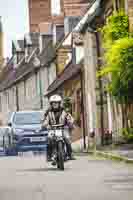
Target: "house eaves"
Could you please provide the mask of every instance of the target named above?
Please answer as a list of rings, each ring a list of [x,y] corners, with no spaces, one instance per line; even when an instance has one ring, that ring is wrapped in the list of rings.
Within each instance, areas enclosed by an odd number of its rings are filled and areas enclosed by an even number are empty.
[[[21,81],[22,80],[26,79],[26,77],[30,74],[31,74],[35,71],[36,67],[35,67],[33,62],[34,58],[33,54],[32,56],[29,63],[25,63],[25,58],[24,60],[23,58],[19,64],[16,69],[14,67],[14,71],[12,71],[13,69],[10,71],[8,73],[4,79],[4,80],[1,81],[0,87],[0,91],[3,91],[11,87],[15,84]],[[45,49],[45,53],[41,55],[42,57],[40,58],[39,54],[38,57],[40,60],[42,59],[44,65],[42,66],[41,64],[39,68],[43,67],[47,65],[48,65],[49,62],[53,62],[51,61],[53,60],[55,56],[55,52],[53,50],[52,54],[47,52],[47,49]],[[34,56],[35,54],[37,52],[34,52]],[[38,50],[36,49],[35,49],[36,51]],[[44,54],[45,54],[45,58],[44,55]]]
[[[21,60],[20,60],[18,64],[15,64],[17,65],[13,68],[18,68],[21,64],[21,62],[22,64],[25,59],[24,55]]]
[[[27,58],[26,63],[29,63],[33,56],[34,56],[38,49],[38,47],[34,48],[30,56]]]
[[[83,65],[79,64],[73,64],[70,62],[66,68],[64,70],[55,80],[48,88],[47,93],[43,95],[47,96],[54,92],[55,91],[64,84],[64,82],[68,81],[69,80],[75,76],[81,71],[81,66]]]
[[[92,4],[88,11],[87,12],[84,16],[80,21],[77,26],[73,29],[73,32],[83,32],[84,28],[86,25],[86,24],[90,24],[98,14],[98,13],[100,10],[100,5],[102,0],[95,0]]]
[[[49,65],[47,64],[51,62],[55,59],[56,55],[56,51],[51,42],[51,40],[43,50],[41,54],[40,54],[38,58],[40,59],[41,65],[43,67]]]

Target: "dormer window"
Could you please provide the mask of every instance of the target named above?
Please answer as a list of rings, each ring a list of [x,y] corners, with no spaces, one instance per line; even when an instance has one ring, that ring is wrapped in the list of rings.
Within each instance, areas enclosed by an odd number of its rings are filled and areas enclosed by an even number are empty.
[[[31,38],[29,34],[26,34],[24,39],[25,53],[25,62],[28,62],[28,57],[30,56],[32,48],[32,42]]]
[[[61,13],[61,0],[51,0],[51,14],[54,16],[60,15]]]

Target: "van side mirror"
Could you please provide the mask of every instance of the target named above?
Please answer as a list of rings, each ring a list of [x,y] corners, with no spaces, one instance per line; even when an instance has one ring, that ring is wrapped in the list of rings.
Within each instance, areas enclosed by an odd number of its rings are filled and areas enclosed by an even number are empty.
[[[11,128],[12,124],[11,121],[10,123],[9,121],[8,126],[10,126]]]

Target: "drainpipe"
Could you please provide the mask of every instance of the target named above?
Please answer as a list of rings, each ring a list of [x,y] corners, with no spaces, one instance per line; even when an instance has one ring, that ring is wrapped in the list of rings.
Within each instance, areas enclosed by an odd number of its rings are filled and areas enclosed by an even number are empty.
[[[80,74],[81,86],[81,106],[83,113],[83,147],[85,151],[86,149],[86,140],[85,127],[85,118],[84,114],[85,112],[83,98],[83,79],[82,70]]]
[[[42,88],[41,75],[41,70],[39,68],[39,87],[40,93],[39,91],[40,95],[40,109],[43,109],[43,103],[42,92]]]
[[[100,117],[101,121],[100,119],[101,127],[101,144],[104,145],[104,113],[103,100],[104,102],[103,95],[103,87],[102,80],[99,76],[98,80],[99,84],[100,96]],[[100,45],[99,36],[97,31],[94,31],[96,39],[97,49],[98,64],[98,68],[100,71],[101,67],[101,63],[100,59],[99,59],[101,55],[100,52]]]
[[[40,59],[36,56],[38,55],[35,55],[34,60],[34,65],[36,73],[35,71],[36,74],[38,70],[39,76],[39,89],[40,103],[40,109],[44,108],[43,107],[43,103],[42,92],[42,88],[41,75],[41,64]]]
[[[18,86],[16,86],[16,108],[18,112],[19,110],[19,101],[18,90]]]

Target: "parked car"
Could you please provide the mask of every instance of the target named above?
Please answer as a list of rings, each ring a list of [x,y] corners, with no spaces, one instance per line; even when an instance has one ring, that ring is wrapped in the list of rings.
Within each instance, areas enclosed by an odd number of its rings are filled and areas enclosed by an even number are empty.
[[[0,156],[8,155],[8,152],[7,152],[11,147],[12,139],[12,135],[11,137],[12,134],[11,133],[12,129],[9,127],[5,126],[1,126],[0,129]]]
[[[12,131],[11,133],[12,141],[12,147],[11,152],[16,152],[16,156],[18,153],[18,152],[31,151],[45,151],[47,147],[47,131],[45,130],[41,130],[41,123],[43,116],[43,111],[19,111],[17,112],[13,112],[10,116],[10,118],[8,122],[8,126],[11,127]]]

